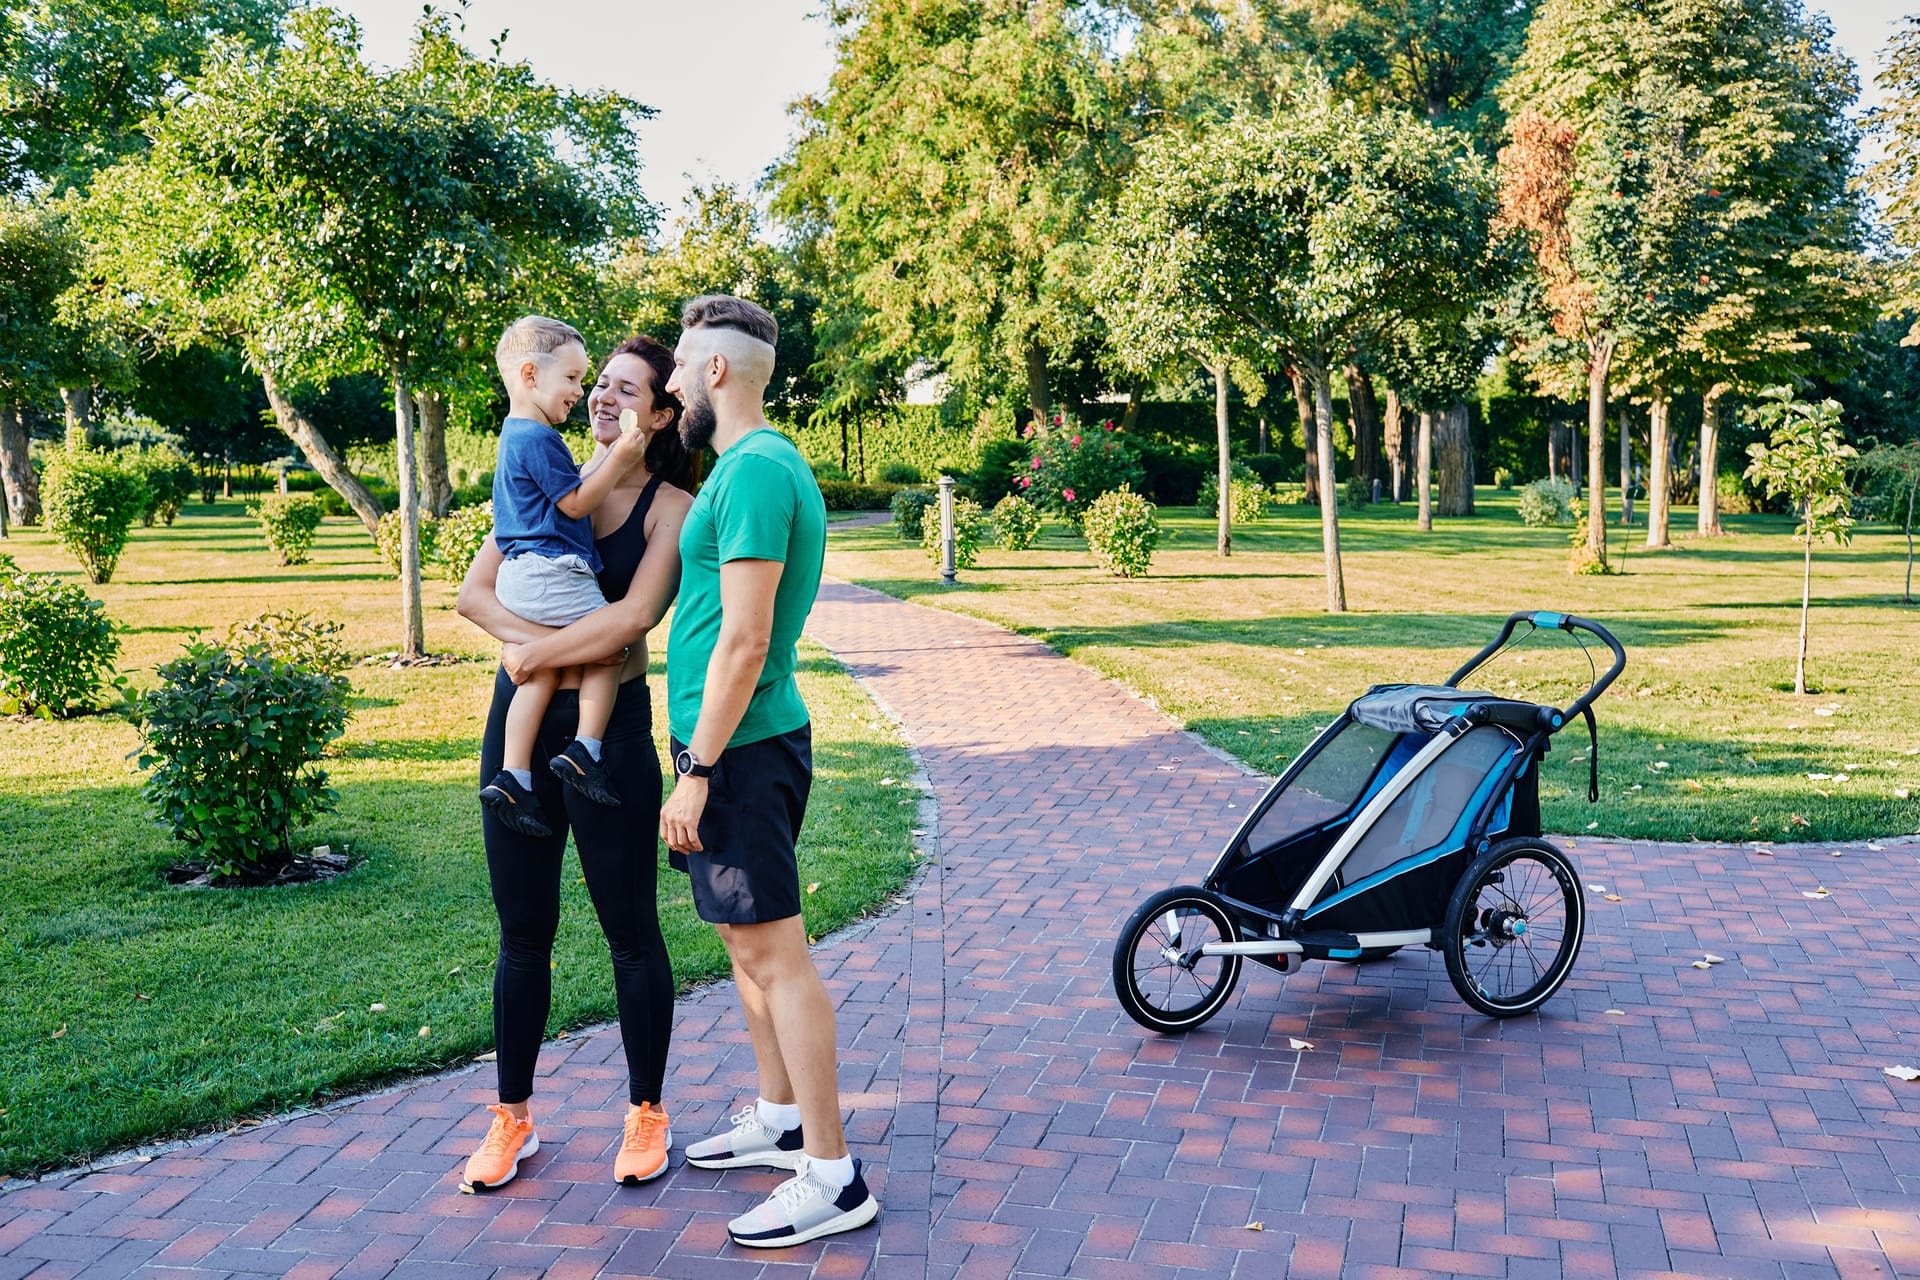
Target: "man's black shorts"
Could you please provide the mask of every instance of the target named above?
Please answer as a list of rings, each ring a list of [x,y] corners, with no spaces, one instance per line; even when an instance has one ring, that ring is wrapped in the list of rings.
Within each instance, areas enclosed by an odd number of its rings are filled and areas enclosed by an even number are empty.
[[[698,828],[703,851],[691,854],[669,851],[670,866],[689,874],[696,911],[703,920],[716,924],[760,924],[785,919],[802,913],[796,848],[811,785],[811,730],[809,725],[782,735],[728,748],[715,764],[706,806]],[[678,739],[670,739],[674,756],[685,747]]]

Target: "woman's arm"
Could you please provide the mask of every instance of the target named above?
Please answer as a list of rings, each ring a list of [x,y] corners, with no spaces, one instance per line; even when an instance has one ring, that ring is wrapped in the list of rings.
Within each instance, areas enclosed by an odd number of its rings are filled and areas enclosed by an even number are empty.
[[[514,655],[513,672],[516,678],[545,669],[600,662],[619,656],[626,647],[639,643],[660,620],[676,594],[680,578],[679,530],[690,501],[682,491],[661,487],[648,514],[647,547],[625,596],[563,628],[527,643]]]
[[[495,593],[497,574],[504,559],[490,534],[475,556],[462,582],[456,601],[456,612],[495,638],[504,642],[525,644],[553,634],[555,629],[527,621],[500,604]]]

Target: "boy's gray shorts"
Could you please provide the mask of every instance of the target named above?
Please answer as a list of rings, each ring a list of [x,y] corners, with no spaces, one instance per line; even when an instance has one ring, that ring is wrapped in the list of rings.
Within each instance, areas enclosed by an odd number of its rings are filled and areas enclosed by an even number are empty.
[[[591,568],[581,556],[570,554],[549,558],[525,552],[504,562],[496,577],[495,594],[500,604],[525,620],[547,626],[563,627],[607,604]]]

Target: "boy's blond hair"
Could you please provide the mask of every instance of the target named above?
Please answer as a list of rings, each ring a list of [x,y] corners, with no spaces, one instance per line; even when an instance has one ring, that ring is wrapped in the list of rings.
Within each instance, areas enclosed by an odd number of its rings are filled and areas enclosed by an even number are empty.
[[[531,359],[540,365],[545,365],[555,353],[570,344],[578,344],[585,350],[584,339],[578,330],[563,322],[540,315],[526,315],[509,324],[498,341],[495,351],[496,364],[503,382],[511,386],[518,369],[525,360]]]

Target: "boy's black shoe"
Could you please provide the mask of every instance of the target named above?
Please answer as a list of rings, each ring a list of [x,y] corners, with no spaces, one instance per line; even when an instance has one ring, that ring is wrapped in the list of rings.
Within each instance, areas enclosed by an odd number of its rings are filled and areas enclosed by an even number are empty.
[[[562,753],[551,758],[549,765],[551,772],[566,784],[596,803],[610,807],[618,807],[623,803],[611,786],[603,762],[595,759],[579,740],[569,743]]]
[[[480,802],[493,812],[504,825],[520,834],[537,837],[548,837],[552,833],[541,812],[537,798],[517,781],[509,771],[502,769],[480,792]]]

